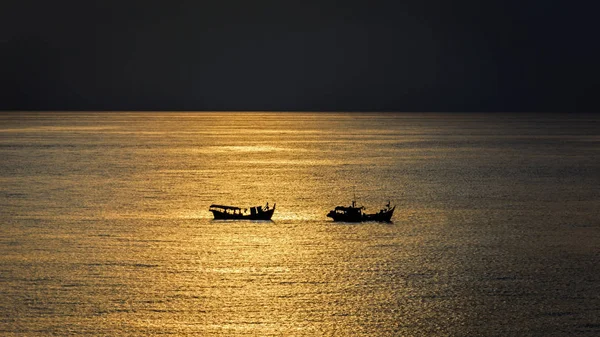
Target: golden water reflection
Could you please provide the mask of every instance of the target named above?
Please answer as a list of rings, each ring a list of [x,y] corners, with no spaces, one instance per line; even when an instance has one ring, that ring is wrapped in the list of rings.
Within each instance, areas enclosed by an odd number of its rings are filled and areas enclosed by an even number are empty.
[[[554,335],[595,335],[598,331],[598,218],[598,123],[576,119],[557,122],[553,116],[529,122],[529,117],[475,115],[256,113],[84,113],[49,115],[45,118],[0,116],[0,335],[41,336],[45,335],[308,336]],[[334,224],[324,215],[336,205],[349,204],[355,192],[358,202],[375,211],[390,200],[398,206],[392,223]],[[278,203],[273,221],[213,221],[208,210],[209,204],[261,205]]]

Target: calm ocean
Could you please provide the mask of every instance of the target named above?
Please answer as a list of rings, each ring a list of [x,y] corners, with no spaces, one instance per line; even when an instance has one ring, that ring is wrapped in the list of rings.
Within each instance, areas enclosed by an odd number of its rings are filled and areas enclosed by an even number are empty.
[[[153,335],[184,336],[600,336],[600,115],[518,114],[202,113],[104,113],[12,113],[0,115],[0,336],[47,336],[84,335],[129,336]],[[397,206],[392,223],[334,224],[325,215],[337,205],[348,205],[355,194],[357,202],[374,213],[389,201]],[[214,221],[207,208],[213,203],[244,206],[278,204],[272,222]]]

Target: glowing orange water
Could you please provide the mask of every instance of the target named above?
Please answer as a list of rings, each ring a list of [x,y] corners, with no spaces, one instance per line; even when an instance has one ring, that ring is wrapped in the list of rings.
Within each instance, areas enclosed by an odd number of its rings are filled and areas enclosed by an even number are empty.
[[[600,157],[597,120],[574,119],[556,121],[554,116],[528,117],[497,115],[250,113],[67,113],[36,115],[3,115],[0,121],[0,335],[54,335],[274,335],[396,336],[401,335],[546,335],[559,331],[589,335],[598,333],[600,231],[597,188]],[[389,200],[398,205],[392,224],[334,224],[324,216],[335,206],[349,203],[355,190],[360,204],[375,212]],[[260,205],[267,201],[278,203],[273,222],[211,221],[209,204]]]

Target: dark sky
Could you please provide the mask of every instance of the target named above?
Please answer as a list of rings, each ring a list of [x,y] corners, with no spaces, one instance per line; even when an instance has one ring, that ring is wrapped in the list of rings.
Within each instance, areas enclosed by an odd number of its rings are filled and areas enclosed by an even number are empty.
[[[0,40],[1,46],[0,109],[9,110],[323,110],[346,111],[598,111],[598,11],[578,1],[428,1],[248,1],[5,1],[0,6]]]

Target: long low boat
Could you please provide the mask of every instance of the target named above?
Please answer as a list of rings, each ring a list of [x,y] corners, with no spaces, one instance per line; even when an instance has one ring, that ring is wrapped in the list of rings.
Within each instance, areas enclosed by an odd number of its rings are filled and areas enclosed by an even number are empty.
[[[362,211],[366,208],[363,206],[357,206],[353,199],[351,206],[338,206],[333,210],[326,215],[331,218],[335,221],[344,222],[359,222],[370,221],[387,222],[391,222],[391,218],[395,209],[395,206],[391,207],[390,202],[382,209],[376,213],[369,214]]]
[[[209,210],[213,213],[214,219],[218,219],[251,220],[270,220],[275,210],[276,205],[275,204],[270,208],[267,202],[266,206],[257,206],[246,208],[242,208],[233,206],[217,205],[216,204],[210,205]]]

